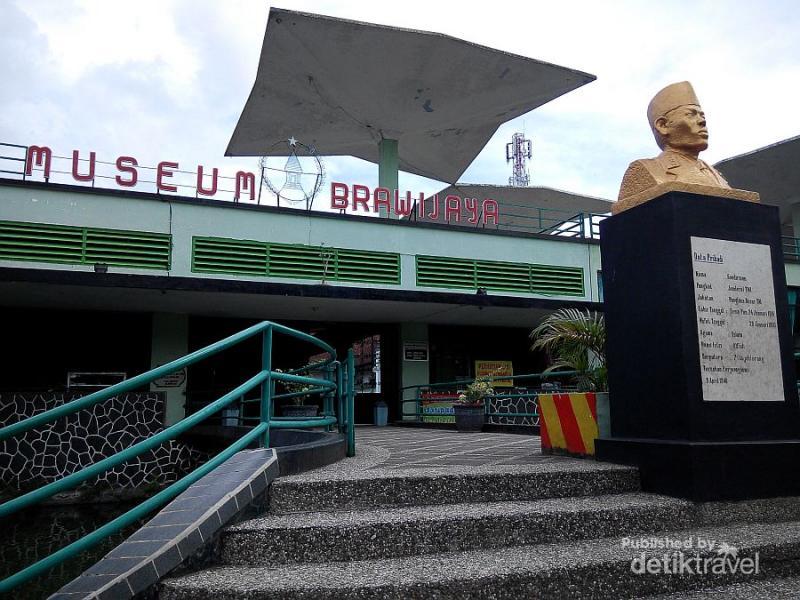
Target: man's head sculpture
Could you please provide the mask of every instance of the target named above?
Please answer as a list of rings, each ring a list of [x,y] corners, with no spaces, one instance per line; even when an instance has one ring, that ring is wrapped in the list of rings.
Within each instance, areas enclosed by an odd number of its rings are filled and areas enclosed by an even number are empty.
[[[664,150],[668,147],[677,150],[687,151],[696,156],[701,151],[708,148],[708,134],[705,117],[694,90],[689,82],[681,82],[667,86],[657,93],[648,105],[647,114],[648,120],[659,148]]]
[[[682,191],[758,202],[758,193],[731,189],[724,177],[712,166],[699,159],[698,154],[708,148],[708,133],[705,116],[692,85],[685,81],[666,86],[655,95],[648,105],[647,118],[661,152],[659,156],[649,159],[641,159],[631,163],[623,178],[617,202],[612,205],[612,213],[616,214],[639,205],[671,191]]]

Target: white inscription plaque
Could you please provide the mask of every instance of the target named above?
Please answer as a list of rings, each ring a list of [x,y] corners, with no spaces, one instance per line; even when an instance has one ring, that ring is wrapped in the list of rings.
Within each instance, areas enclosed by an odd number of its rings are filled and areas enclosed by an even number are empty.
[[[770,247],[765,245],[696,237],[691,237],[692,263],[703,397],[704,401],[784,401],[784,396]]]

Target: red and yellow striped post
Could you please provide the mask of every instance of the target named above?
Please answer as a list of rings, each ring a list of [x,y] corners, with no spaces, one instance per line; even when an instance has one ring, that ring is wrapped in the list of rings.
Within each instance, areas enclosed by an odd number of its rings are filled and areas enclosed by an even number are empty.
[[[596,404],[596,396],[594,392],[580,393],[538,394],[542,453],[563,453],[581,456],[594,456],[594,442],[598,435]]]

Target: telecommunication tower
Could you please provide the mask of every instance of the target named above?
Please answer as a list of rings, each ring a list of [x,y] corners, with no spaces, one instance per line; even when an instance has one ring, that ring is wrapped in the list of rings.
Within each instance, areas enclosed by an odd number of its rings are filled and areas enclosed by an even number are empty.
[[[523,133],[515,133],[512,137],[512,141],[506,145],[506,154],[507,162],[513,162],[513,174],[509,179],[509,185],[516,187],[525,187],[529,185],[530,177],[526,165],[526,160],[532,158],[532,144],[530,140],[526,139]]]

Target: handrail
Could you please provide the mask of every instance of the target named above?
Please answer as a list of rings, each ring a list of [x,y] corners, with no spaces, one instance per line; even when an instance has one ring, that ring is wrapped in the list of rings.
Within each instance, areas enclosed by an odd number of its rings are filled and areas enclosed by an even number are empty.
[[[71,489],[80,483],[102,473],[174,438],[204,420],[209,416],[267,379],[268,374],[261,372],[249,380],[202,409],[154,435],[120,452],[44,486],[8,501],[0,505],[0,519],[22,509],[47,499],[58,493]]]
[[[400,418],[411,417],[421,418],[425,416],[422,410],[422,389],[432,390],[444,388],[455,388],[467,386],[476,379],[465,380],[406,386],[402,388],[398,402],[398,411]],[[576,375],[577,371],[546,371],[540,373],[488,376],[489,381],[500,380],[516,380],[543,379],[555,377]],[[539,418],[538,412],[528,413],[494,413],[490,411],[488,402],[485,402],[485,416],[520,417],[528,417]],[[537,397],[535,393],[516,394],[499,392],[490,397],[494,399],[531,398]],[[458,396],[454,393],[445,393],[439,393],[437,400],[442,401],[456,400]],[[407,398],[404,392],[408,390],[414,390],[414,397]],[[409,413],[406,409],[406,404],[414,403],[414,410]],[[445,415],[427,415],[432,417]]]
[[[355,436],[353,415],[354,363],[352,348],[344,366],[337,360],[334,348],[311,335],[274,323],[265,321],[166,364],[104,389],[0,429],[0,442],[139,387],[219,353],[258,334],[262,335],[262,351],[261,370],[244,382],[201,409],[146,439],[80,470],[6,502],[0,505],[0,519],[52,497],[125,462],[176,437],[238,400],[253,389],[260,388],[259,416],[242,419],[259,421],[255,427],[203,465],[122,515],[91,533],[0,582],[0,593],[6,592],[83,551],[166,503],[240,450],[257,440],[264,447],[269,447],[269,428],[338,426],[340,432],[346,434],[348,456],[355,455]],[[274,388],[275,381],[293,382],[313,386],[305,394],[324,394],[325,406],[322,417],[300,418],[284,418],[271,416],[275,398],[290,397],[296,394],[275,395]],[[272,370],[272,344],[274,331],[308,342],[328,353],[328,358],[285,373]],[[326,369],[326,379],[304,376],[297,373]]]
[[[789,236],[781,236],[782,246],[784,258],[795,261],[800,259],[800,238]]]
[[[491,381],[497,380],[520,379],[534,379],[538,378],[543,379],[556,376],[569,376],[577,374],[577,371],[545,371],[547,372],[515,375],[506,375],[490,376],[487,378]],[[420,388],[425,388],[461,386],[469,385],[475,378],[465,380],[414,385],[402,387],[401,390]]]
[[[34,428],[48,423],[100,402],[150,383],[154,380],[189,366],[267,330],[274,330],[313,343],[331,355],[330,360],[321,362],[322,365],[329,364],[335,360],[335,350],[324,342],[314,337],[278,324],[265,321],[182,357],[121,382],[65,404],[0,429],[0,441],[4,440]]]
[[[207,462],[168,487],[92,532],[0,582],[0,593],[5,593],[82,552],[89,549],[170,501],[197,481],[227,460],[237,452],[245,448],[262,434],[267,425],[261,424]]]

